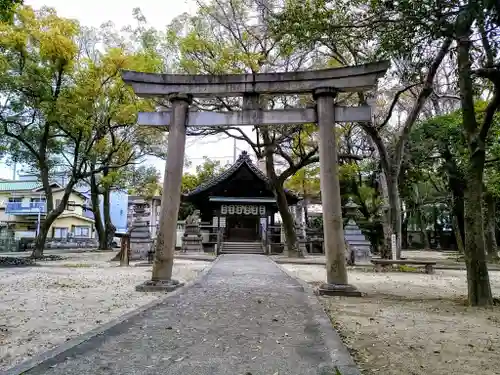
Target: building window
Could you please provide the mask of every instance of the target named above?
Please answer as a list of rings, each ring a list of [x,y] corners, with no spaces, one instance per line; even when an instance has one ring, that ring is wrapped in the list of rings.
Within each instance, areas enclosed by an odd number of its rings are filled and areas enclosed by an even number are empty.
[[[59,205],[61,202],[61,200],[60,199],[56,199],[54,208],[56,209]]]
[[[70,211],[75,211],[75,201],[68,201],[67,206],[67,210]]]
[[[10,197],[9,200],[10,203],[21,203],[23,201],[23,197]]]
[[[46,198],[44,197],[40,198],[40,197],[36,198],[31,198],[31,202],[33,203],[44,202],[46,201]]]
[[[66,239],[68,235],[68,228],[54,228],[54,233],[53,238],[60,239]]]
[[[90,227],[86,226],[75,226],[73,231],[74,237],[86,238],[90,237]]]

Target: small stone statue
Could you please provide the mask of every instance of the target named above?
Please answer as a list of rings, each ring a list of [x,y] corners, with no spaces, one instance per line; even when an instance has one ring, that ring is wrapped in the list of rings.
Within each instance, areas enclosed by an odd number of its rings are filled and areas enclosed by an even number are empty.
[[[200,216],[200,212],[199,210],[195,210],[192,214],[187,217],[185,221],[185,224],[198,224],[199,216]]]
[[[194,251],[203,252],[202,237],[200,230],[199,222],[200,212],[199,210],[195,210],[192,214],[187,217],[185,221],[185,230],[184,234],[182,238],[181,252]]]

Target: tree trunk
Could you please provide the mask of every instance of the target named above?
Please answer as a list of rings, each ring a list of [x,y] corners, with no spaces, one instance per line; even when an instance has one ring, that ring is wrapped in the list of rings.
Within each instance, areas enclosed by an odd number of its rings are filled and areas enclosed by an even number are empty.
[[[40,230],[36,237],[33,251],[31,256],[34,258],[39,258],[43,257],[44,249],[50,228],[54,222],[61,214],[67,206],[68,200],[73,188],[74,183],[68,183],[64,190],[63,196],[58,206],[54,208],[52,190],[48,178],[48,172],[42,173],[42,177],[46,199],[46,211],[47,211],[45,219],[40,224]]]
[[[415,207],[415,212],[416,218],[420,232],[421,237],[423,246],[426,250],[430,249],[430,244],[426,229],[426,224],[424,223],[421,206],[419,205]]]
[[[383,244],[380,250],[380,257],[383,259],[391,259],[391,236],[392,232],[391,223],[390,211],[389,198],[386,176],[384,170],[380,175],[380,187],[381,193],[383,200],[383,206],[381,215],[382,217],[382,223],[384,238]]]
[[[44,221],[40,222],[40,229],[35,240],[34,249],[32,253],[31,257],[37,259],[42,258],[46,242],[50,228],[53,223],[57,217],[53,215],[47,215]]]
[[[435,249],[439,249],[440,237],[440,232],[439,228],[440,226],[438,222],[438,213],[436,205],[433,205],[433,231],[434,243]]]
[[[90,178],[91,202],[92,210],[94,215],[94,219],[95,227],[98,238],[99,250],[104,250],[108,249],[106,242],[106,235],[104,227],[100,208],[99,195],[99,188],[96,180],[96,176],[93,174]]]
[[[474,20],[472,12],[467,8],[462,9],[457,19],[457,55],[458,77],[462,114],[462,125],[470,154],[465,176],[466,186],[464,197],[465,219],[465,261],[467,270],[468,290],[468,299],[470,304],[474,306],[491,306],[493,302],[486,260],[483,225],[482,208],[482,199],[483,175],[486,152],[485,151],[485,142],[487,134],[483,134],[483,129],[478,126],[474,104],[474,90],[473,86],[471,52],[472,44],[470,37],[472,33],[471,28]]]
[[[286,249],[288,257],[303,257],[298,245],[294,219],[291,213],[286,199],[286,195],[284,190],[283,185],[278,182],[275,186],[275,191],[278,210],[280,214],[282,221],[283,228],[285,233],[285,237]]]
[[[294,220],[289,208],[284,189],[284,181],[282,181],[277,177],[274,165],[274,149],[268,145],[265,150],[266,173],[271,185],[271,187],[275,195],[278,211],[280,214],[285,235],[285,247],[288,257],[303,257],[298,245],[298,241],[296,233]],[[262,131],[263,136],[266,144],[271,144],[269,135],[266,131]]]
[[[105,237],[106,249],[111,249],[114,236],[116,231],[116,227],[113,224],[111,220],[110,209],[110,189],[106,188],[103,193],[103,205],[104,227]]]
[[[409,247],[408,240],[408,222],[409,218],[407,214],[406,217],[407,218],[402,219],[402,248],[407,248]]]
[[[496,201],[494,196],[487,192],[484,195],[485,204],[486,208],[484,214],[485,238],[486,252],[489,259],[494,260],[498,260],[498,249],[496,239],[496,225],[495,221],[496,215]]]
[[[457,232],[456,234],[460,235],[461,244],[465,243],[464,210],[464,195],[463,190],[459,192],[453,192],[452,195],[453,202],[452,203],[452,214],[456,221]],[[465,191],[465,186],[464,189]]]
[[[448,176],[448,186],[452,194],[452,214],[456,219],[456,225],[458,229],[454,235],[460,234],[462,245],[465,241],[464,218],[464,196],[465,184],[463,172],[459,168],[455,159],[449,149],[446,147],[441,153],[445,161],[445,169]],[[458,247],[458,240],[457,245]]]
[[[465,194],[465,261],[467,270],[468,288],[468,295],[469,303],[474,306],[488,306],[493,304],[492,296],[487,265],[484,238],[482,210],[482,180],[484,161],[484,155],[475,154],[469,160],[470,164],[467,169],[466,180],[467,184]]]
[[[385,240],[387,248],[387,252],[383,258],[390,258],[392,253],[392,234],[396,235],[396,259],[400,259],[401,255],[401,235],[402,231],[401,210],[401,206],[397,180],[396,176],[385,174],[385,189],[384,196],[388,206],[386,217],[389,223],[385,223],[384,228]]]
[[[463,237],[463,233],[461,231],[459,226],[457,217],[453,215],[452,220],[452,225],[455,236],[457,248],[459,254],[463,254],[465,253]]]

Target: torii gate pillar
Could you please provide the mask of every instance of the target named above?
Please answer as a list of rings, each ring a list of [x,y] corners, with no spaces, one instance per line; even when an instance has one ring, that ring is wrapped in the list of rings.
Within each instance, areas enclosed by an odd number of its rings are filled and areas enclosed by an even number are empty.
[[[159,228],[155,248],[155,258],[151,280],[137,286],[136,291],[171,291],[184,284],[171,278],[175,251],[177,221],[180,204],[180,197],[185,150],[186,136],[186,127],[189,107],[193,98],[189,95],[173,94],[168,97],[172,105],[172,124],[169,130],[168,137],[168,145],[167,158],[164,175],[161,216],[160,215]]]
[[[313,94],[317,104],[317,115],[319,131],[318,143],[319,149],[320,173],[320,182],[323,211],[324,248],[326,259],[326,270],[327,278],[326,283],[320,286],[318,290],[320,294],[361,296],[361,294],[356,288],[348,284],[345,255],[345,248],[342,213],[337,148],[334,103],[337,92],[335,88],[321,88],[315,90]]]

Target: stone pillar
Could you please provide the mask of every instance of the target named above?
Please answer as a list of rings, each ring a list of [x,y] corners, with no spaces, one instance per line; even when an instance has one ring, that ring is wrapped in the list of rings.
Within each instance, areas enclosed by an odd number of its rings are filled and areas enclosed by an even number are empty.
[[[315,90],[314,97],[317,103],[317,115],[319,132],[320,181],[323,211],[324,245],[326,260],[327,281],[319,289],[320,294],[339,295],[361,295],[355,288],[347,284],[347,275],[341,201],[337,151],[334,103],[337,92],[334,88],[324,88]]]
[[[303,209],[302,202],[304,201],[299,201],[295,206],[294,212],[295,220],[295,224],[296,232],[299,244],[299,248],[303,255],[307,255],[307,250],[305,242],[306,238],[305,228],[303,216]]]
[[[304,200],[300,200],[295,207],[295,213],[297,222],[300,224],[302,233],[302,236],[305,237],[305,229],[304,210],[304,206],[303,206],[305,201]]]
[[[130,246],[131,260],[140,260],[147,259],[148,253],[151,249],[152,240],[151,235],[150,228],[147,223],[149,217],[150,219],[150,206],[144,199],[137,199],[133,205],[133,214],[131,224],[129,229],[130,239]]]
[[[171,279],[175,249],[177,221],[180,204],[181,190],[181,184],[184,160],[186,135],[186,126],[189,107],[192,100],[190,95],[176,94],[169,97],[169,99],[172,104],[172,121],[169,127],[167,160],[165,169],[163,187],[160,219],[155,252],[155,258],[153,266],[152,279],[136,288],[137,290],[148,291],[169,291],[174,289],[181,285],[178,281]]]

